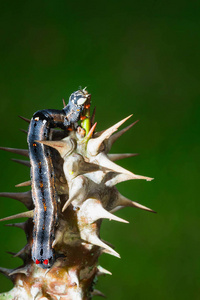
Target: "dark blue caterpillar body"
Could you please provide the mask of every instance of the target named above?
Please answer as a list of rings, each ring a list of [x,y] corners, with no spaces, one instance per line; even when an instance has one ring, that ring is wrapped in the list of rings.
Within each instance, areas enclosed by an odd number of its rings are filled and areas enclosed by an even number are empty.
[[[80,119],[80,115],[84,108],[84,104],[90,95],[83,89],[75,92],[70,96],[68,105],[61,110],[47,109],[38,111],[34,114],[29,127],[28,136],[29,153],[31,165],[31,177],[32,197],[34,204],[34,224],[33,235],[32,258],[34,262],[43,268],[47,268],[51,267],[54,261],[54,252],[52,248],[52,244],[54,239],[54,234],[57,217],[57,206],[58,198],[55,186],[55,177],[51,154],[49,147],[37,142],[38,141],[49,140],[50,129],[58,127],[65,130]]]

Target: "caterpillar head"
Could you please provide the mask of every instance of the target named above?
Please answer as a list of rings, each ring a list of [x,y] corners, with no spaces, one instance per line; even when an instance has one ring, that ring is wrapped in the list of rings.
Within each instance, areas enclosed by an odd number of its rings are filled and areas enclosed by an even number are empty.
[[[66,116],[64,121],[64,125],[67,127],[76,122],[80,120],[82,112],[83,112],[85,107],[86,109],[91,105],[89,104],[91,95],[86,91],[86,88],[82,89],[80,89],[71,94],[68,105],[66,105],[63,109],[64,112]]]
[[[86,91],[86,87],[83,89],[81,89],[72,93],[70,96],[69,101],[70,102],[78,108],[78,109],[83,110],[84,108],[85,103],[91,95]]]

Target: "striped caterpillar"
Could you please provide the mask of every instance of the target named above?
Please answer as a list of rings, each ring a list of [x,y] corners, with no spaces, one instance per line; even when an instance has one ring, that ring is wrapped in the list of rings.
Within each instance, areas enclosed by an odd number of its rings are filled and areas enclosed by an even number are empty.
[[[55,179],[54,170],[52,162],[51,153],[48,146],[44,145],[38,141],[49,140],[50,129],[58,127],[64,130],[79,120],[86,101],[90,95],[85,89],[72,93],[69,99],[69,103],[61,110],[49,109],[37,111],[33,116],[30,123],[27,140],[29,147],[29,152],[31,167],[31,177],[32,197],[35,208],[34,209],[34,222],[33,235],[32,256],[32,260],[42,268],[47,268],[51,267],[55,259],[52,245],[54,238],[54,233],[57,220],[58,208],[57,209],[58,198],[55,186]]]

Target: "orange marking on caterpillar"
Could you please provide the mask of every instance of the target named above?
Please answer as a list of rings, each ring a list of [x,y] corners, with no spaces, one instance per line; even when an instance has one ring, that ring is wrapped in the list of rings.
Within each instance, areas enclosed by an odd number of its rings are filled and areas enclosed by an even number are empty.
[[[45,199],[42,200],[44,209],[45,213],[47,211],[47,207]]]

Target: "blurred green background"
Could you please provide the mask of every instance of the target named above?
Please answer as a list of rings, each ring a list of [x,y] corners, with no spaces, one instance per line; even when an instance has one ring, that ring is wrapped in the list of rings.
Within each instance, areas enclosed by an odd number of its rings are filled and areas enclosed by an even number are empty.
[[[0,85],[1,93],[0,116],[0,145],[12,147],[27,147],[25,134],[21,133],[18,128],[26,129],[27,125],[16,116],[21,115],[30,118],[35,111],[45,108],[61,108],[63,96],[67,101],[70,94],[80,86],[87,86],[92,95],[92,104],[97,107],[96,119],[98,123],[98,130],[105,129],[133,112],[132,122],[140,118],[140,122],[114,145],[112,152],[137,152],[141,155],[118,163],[137,174],[155,177],[153,182],[131,181],[118,185],[120,192],[131,199],[139,202],[157,211],[157,215],[135,209],[127,208],[116,214],[130,221],[129,225],[105,221],[101,233],[102,238],[114,244],[121,255],[121,260],[105,254],[100,260],[102,265],[114,274],[100,279],[97,286],[110,300],[135,299],[164,299],[200,299],[200,268],[199,207],[197,193],[199,169],[198,162],[200,148],[198,119],[200,104],[199,66],[200,40],[200,3],[196,1],[160,1],[154,0],[132,1],[56,1],[1,1],[0,10]],[[21,263],[20,259],[11,257],[6,251],[18,252],[25,243],[25,237],[19,229],[7,227],[2,223],[0,227],[1,240],[0,267],[15,268]],[[11,157],[22,158],[8,153],[0,152],[0,191],[16,191],[15,184],[29,179],[29,172],[27,168],[10,161]],[[0,198],[0,218],[24,211],[23,205],[11,199]],[[12,285],[9,280],[0,275],[0,292],[8,290]]]

